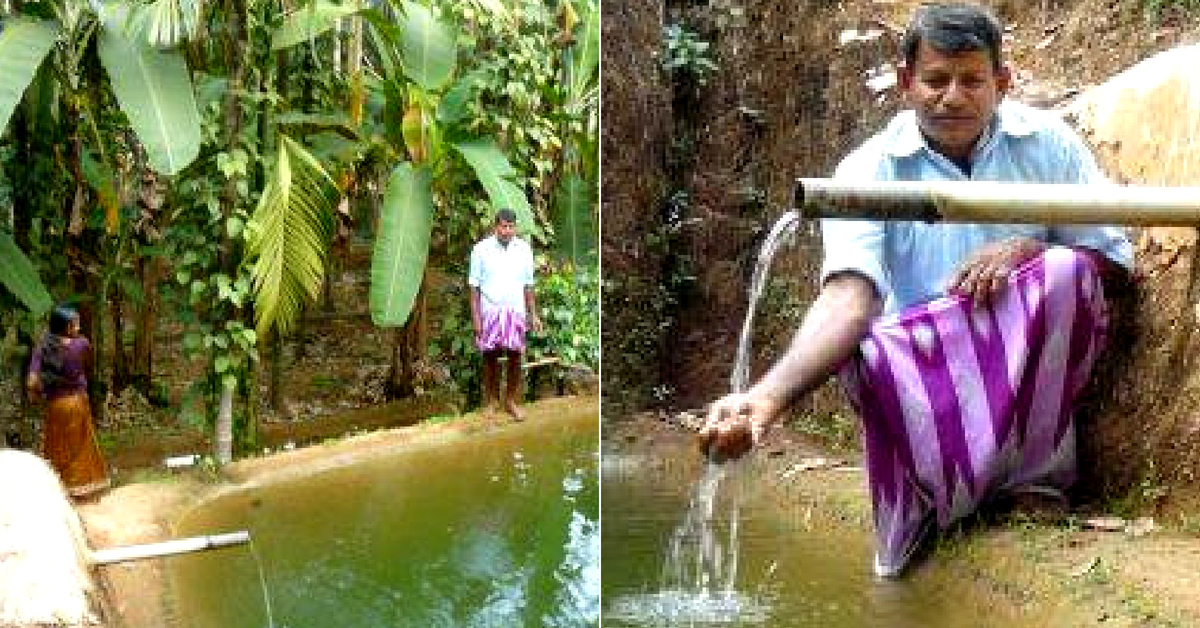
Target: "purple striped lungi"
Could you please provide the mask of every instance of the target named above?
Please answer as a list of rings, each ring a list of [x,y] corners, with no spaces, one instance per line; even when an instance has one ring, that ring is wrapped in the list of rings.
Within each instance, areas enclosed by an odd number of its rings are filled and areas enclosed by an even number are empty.
[[[1076,478],[1075,439],[1072,410],[1104,342],[1108,311],[1096,269],[1085,254],[1055,246],[1009,275],[1009,287],[989,306],[976,308],[968,297],[945,297],[878,320],[861,344],[859,356],[842,368],[842,382],[862,419],[876,540],[875,572],[882,576],[896,575],[906,566],[923,535],[934,525],[943,528],[998,494],[1031,491],[1060,495]]]
[[[519,352],[523,352],[525,347],[526,319],[524,313],[513,308],[481,306],[480,317],[481,329],[477,335],[476,340],[477,347],[484,352],[502,349]]]

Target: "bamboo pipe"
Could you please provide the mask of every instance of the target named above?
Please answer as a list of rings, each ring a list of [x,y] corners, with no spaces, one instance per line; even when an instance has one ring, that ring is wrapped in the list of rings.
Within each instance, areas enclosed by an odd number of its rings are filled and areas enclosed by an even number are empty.
[[[920,182],[848,181],[813,178],[799,178],[795,193],[795,206],[804,218],[828,218],[897,221],[1058,224],[1110,224],[1172,226],[1200,226],[1200,187],[1165,187],[1065,184],[1004,183],[976,181]]]
[[[118,547],[92,551],[90,555],[90,563],[98,565],[106,565],[115,563],[161,557],[208,550],[248,543],[250,539],[249,532],[244,530],[230,533],[186,538],[162,542]]]

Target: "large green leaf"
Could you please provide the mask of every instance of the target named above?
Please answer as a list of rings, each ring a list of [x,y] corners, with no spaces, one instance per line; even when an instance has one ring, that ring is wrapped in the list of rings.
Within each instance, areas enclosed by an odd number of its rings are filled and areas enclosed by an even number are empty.
[[[433,208],[430,184],[431,176],[427,166],[417,166],[405,161],[395,168],[389,180],[381,212],[380,231],[375,242],[371,274],[370,309],[374,323],[379,326],[398,326],[405,323],[410,314],[421,284],[428,255],[432,223]]]
[[[6,232],[0,231],[0,284],[4,285],[10,292],[36,316],[47,314],[52,306],[52,298],[39,277],[35,267]]]
[[[538,233],[529,202],[523,191],[512,180],[518,174],[493,140],[489,138],[485,138],[452,144],[454,147],[472,167],[488,195],[490,203],[495,210],[507,208],[516,212],[519,231],[527,236]]]
[[[142,39],[149,45],[161,48],[170,48],[195,35],[200,22],[201,0],[155,0],[147,4],[134,4],[129,13],[126,31],[131,39]]]
[[[448,83],[454,73],[457,54],[455,34],[449,26],[435,18],[428,8],[414,2],[405,1],[402,22],[401,59],[405,74],[427,91],[436,91]]]
[[[253,261],[252,272],[256,325],[261,336],[273,328],[285,335],[299,317],[304,303],[313,301],[318,296],[324,277],[328,242],[333,231],[335,207],[342,196],[335,183],[317,161],[301,145],[281,134],[275,168],[246,231],[247,258]]]
[[[58,38],[59,30],[57,24],[53,22],[17,18],[6,20],[0,33],[0,133],[5,128],[14,110],[43,60]]]
[[[575,104],[581,102],[599,80],[600,17],[599,12],[591,2],[584,2],[583,7],[585,14],[578,28],[580,32],[570,50],[571,54],[570,79],[568,86],[568,100]]]
[[[272,50],[279,50],[309,41],[333,28],[339,19],[355,14],[363,8],[358,2],[336,3],[325,0],[315,0],[315,1],[286,15],[282,24],[277,28],[272,37]]]
[[[159,173],[170,175],[176,174],[194,160],[198,153],[201,139],[200,124],[193,89],[183,57],[177,52],[161,52],[132,40],[115,28],[104,28],[101,33],[99,44],[100,58],[108,73],[114,94],[138,137],[146,148],[150,166]]]
[[[575,267],[579,268],[591,260],[596,251],[598,224],[598,217],[593,200],[593,187],[578,174],[570,174],[562,180],[556,194],[554,221],[555,233],[558,250],[561,256],[572,261]]]

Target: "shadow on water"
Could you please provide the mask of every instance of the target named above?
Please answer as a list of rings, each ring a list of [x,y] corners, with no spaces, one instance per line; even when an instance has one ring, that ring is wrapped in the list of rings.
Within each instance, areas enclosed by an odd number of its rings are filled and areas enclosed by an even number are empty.
[[[201,505],[182,519],[179,533],[249,528],[260,556],[277,627],[540,627],[567,628],[595,626],[599,613],[599,538],[596,416],[590,412],[557,420],[518,425],[449,442],[420,446],[393,456],[365,460],[308,477],[226,494]],[[181,628],[263,628],[268,622],[254,561],[247,551],[222,551],[180,558],[171,565],[172,593]]]

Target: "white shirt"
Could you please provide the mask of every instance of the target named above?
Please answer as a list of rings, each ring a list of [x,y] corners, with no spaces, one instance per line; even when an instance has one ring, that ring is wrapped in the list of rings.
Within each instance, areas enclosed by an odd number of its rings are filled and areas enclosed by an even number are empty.
[[[528,244],[519,237],[512,237],[507,246],[502,246],[494,234],[477,243],[471,251],[468,282],[470,286],[479,289],[481,297],[481,307],[488,308],[504,307],[512,309],[524,315],[525,311],[524,287],[533,285],[533,273],[534,265],[532,252]]]
[[[891,313],[944,295],[947,283],[969,254],[984,244],[1016,236],[1027,236],[1047,243],[1087,247],[1130,269],[1133,264],[1133,246],[1122,227],[1090,225],[968,224],[823,219],[822,224],[825,254],[821,282],[834,273],[851,269],[871,279],[885,302],[884,313]],[[998,108],[996,119],[973,151],[970,177],[945,157],[929,147],[919,129],[913,110],[900,112],[884,130],[846,157],[838,167],[834,178],[848,180],[889,180],[902,181],[975,180],[1032,183],[1078,183],[1105,185],[1109,183],[1078,136],[1058,115],[1006,100]]]

